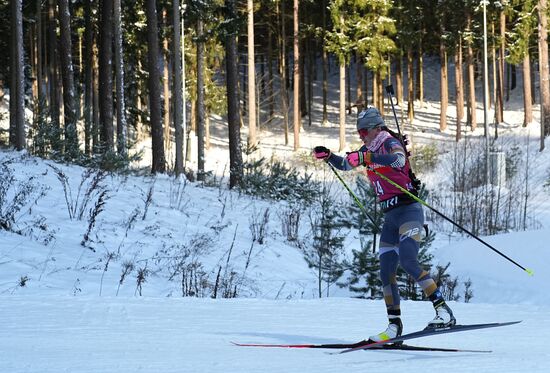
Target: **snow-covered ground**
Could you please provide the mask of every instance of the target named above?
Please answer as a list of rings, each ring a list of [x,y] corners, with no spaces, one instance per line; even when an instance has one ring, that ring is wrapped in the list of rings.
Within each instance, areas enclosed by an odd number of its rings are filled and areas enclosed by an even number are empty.
[[[548,307],[507,304],[475,304],[453,303],[453,307],[461,322],[474,323],[497,321],[524,320],[520,324],[504,327],[425,338],[414,341],[416,345],[488,350],[493,353],[402,352],[392,351],[362,351],[341,355],[328,355],[322,350],[251,348],[234,346],[230,342],[297,343],[334,343],[353,342],[364,338],[384,324],[385,320],[382,302],[342,298],[278,301],[259,299],[218,300],[186,298],[122,298],[87,296],[3,296],[0,305],[2,324],[0,331],[0,372],[50,373],[67,372],[182,372],[205,373],[282,372],[293,373],[314,372],[318,373],[388,371],[410,371],[433,370],[451,372],[548,372],[550,353],[547,347],[550,319]],[[428,302],[404,302],[405,331],[413,331],[423,327],[433,312]]]
[[[550,296],[545,287],[550,282],[548,238],[550,233],[548,191],[543,185],[549,177],[550,151],[538,152],[538,122],[523,129],[519,87],[513,94],[500,129],[500,140],[526,144],[528,133],[531,177],[529,217],[537,222],[539,229],[481,238],[535,273],[533,277],[473,239],[436,230],[437,240],[432,249],[437,264],[451,262],[450,275],[472,280],[474,296],[470,303],[450,302],[460,324],[522,320],[520,325],[420,339],[410,344],[490,350],[491,354],[378,351],[359,352],[335,356],[317,350],[261,349],[232,346],[231,342],[288,343],[355,342],[383,329],[386,323],[383,301],[352,299],[344,289],[331,289],[332,298],[316,299],[317,285],[314,271],[308,268],[299,249],[283,238],[281,216],[288,206],[285,202],[264,201],[227,190],[224,186],[207,187],[166,176],[152,177],[108,175],[103,182],[109,196],[84,245],[81,244],[89,226],[88,212],[98,196],[92,198],[82,219],[70,218],[69,207],[83,207],[82,168],[57,164],[7,150],[0,151],[0,161],[14,178],[6,195],[12,196],[29,181],[34,197],[17,213],[13,229],[0,231],[0,373],[59,372],[362,372],[373,370],[417,371],[438,369],[450,372],[547,372],[550,368],[550,353],[547,346],[550,334]],[[300,167],[313,145],[325,145],[336,151],[338,147],[337,108],[330,107],[331,126],[320,126],[321,99],[317,91],[313,127],[304,126],[299,154],[284,144],[280,126],[261,127],[261,154],[269,158],[272,154]],[[435,143],[444,152],[453,147],[454,107],[449,106],[449,129],[440,133],[438,127],[437,84],[428,84],[425,106],[417,107],[417,121],[404,127],[418,145]],[[240,275],[232,279],[240,295],[236,300],[182,297],[183,265],[194,264],[185,273],[214,281],[218,272],[228,281],[232,271]],[[223,183],[227,181],[228,156],[224,120],[212,118],[212,149],[207,152],[207,168]],[[406,333],[421,329],[434,316],[430,303],[405,301],[402,306]],[[268,208],[270,213],[265,244],[252,243],[251,220],[260,219]],[[442,168],[422,176],[429,188],[446,188],[446,178]],[[353,115],[348,116],[347,143],[357,144]],[[358,248],[357,235],[351,231],[346,242],[346,251]],[[56,172],[68,177],[68,186],[64,189]],[[336,76],[333,76],[331,94],[337,95]],[[438,75],[427,63],[426,77]],[[483,134],[482,124],[474,133],[467,134],[473,137]],[[123,278],[124,267],[132,263],[133,269]],[[138,283],[138,271],[144,273],[144,282]],[[315,177],[333,177],[320,171]],[[45,195],[34,202],[42,189]],[[305,216],[302,230],[308,230]],[[484,117],[478,106],[478,118]]]

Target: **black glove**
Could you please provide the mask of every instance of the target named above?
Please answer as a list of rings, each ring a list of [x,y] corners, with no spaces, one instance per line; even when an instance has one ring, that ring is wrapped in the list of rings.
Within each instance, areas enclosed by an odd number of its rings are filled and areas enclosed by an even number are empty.
[[[323,146],[316,146],[313,150],[313,155],[316,159],[320,160],[324,160],[328,159],[331,154],[331,151],[327,148]]]

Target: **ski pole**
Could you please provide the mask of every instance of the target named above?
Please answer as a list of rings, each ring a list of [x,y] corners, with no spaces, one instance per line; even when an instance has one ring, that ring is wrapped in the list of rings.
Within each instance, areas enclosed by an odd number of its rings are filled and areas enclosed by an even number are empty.
[[[400,129],[399,122],[397,117],[393,99],[394,91],[393,87],[391,84],[387,86],[386,85],[385,89],[388,95],[390,101],[393,114],[396,124],[398,132],[400,139],[399,139],[403,144],[406,156],[408,159],[408,153],[406,147],[405,140]]]
[[[395,111],[395,106],[393,103],[393,96],[394,92],[393,89],[393,85],[389,84],[391,85],[386,86],[386,92],[390,101],[391,105],[391,109],[393,113],[393,117],[395,120],[395,124],[397,127],[397,132],[399,135],[399,139],[403,145],[403,149],[405,150],[405,158],[406,156],[409,160],[409,153],[407,150],[407,145],[405,141],[405,137],[401,132],[401,127],[399,127],[399,121],[397,118],[397,114]]]
[[[334,173],[338,179],[346,189],[352,197],[362,212],[369,218],[372,223],[376,226],[376,222],[375,221],[368,213],[366,209],[354,192],[351,189],[339,174],[336,170],[333,165],[328,162],[326,162]]]
[[[386,176],[382,174],[369,166],[369,170],[373,172],[415,200],[428,208],[440,216],[460,229],[498,254],[512,263],[526,272],[531,276],[535,275],[534,274],[534,270],[526,268],[521,265],[479,237],[451,219],[409,191]]]

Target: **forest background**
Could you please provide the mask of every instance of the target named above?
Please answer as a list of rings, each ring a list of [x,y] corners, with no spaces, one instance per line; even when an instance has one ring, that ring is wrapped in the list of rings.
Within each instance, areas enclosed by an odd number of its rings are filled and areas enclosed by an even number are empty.
[[[262,130],[278,128],[285,143],[297,151],[301,149],[300,132],[314,123],[339,126],[339,150],[346,150],[346,119],[369,104],[387,112],[390,104],[384,101],[384,86],[395,81],[395,98],[404,126],[415,123],[415,99],[422,108],[425,100],[424,59],[431,58],[439,67],[439,130],[444,133],[452,123],[456,141],[482,124],[487,138],[490,124],[498,138],[498,125],[506,121],[503,111],[520,75],[523,100],[524,127],[533,122],[533,104],[541,103],[541,140],[550,133],[550,100],[546,1],[385,1],[379,0],[289,1],[219,1],[106,0],[98,1],[5,1],[0,1],[0,46],[5,52],[0,57],[0,99],[9,94],[9,130],[3,132],[3,143],[42,157],[58,159],[109,169],[124,169],[144,155],[153,174],[167,172],[203,180],[208,174],[204,164],[210,148],[210,120],[220,119],[227,124],[230,187],[243,184],[243,156],[262,147]],[[329,120],[328,79],[336,70],[339,78],[338,119]],[[448,100],[454,100],[457,113],[448,114]],[[142,153],[144,138],[149,142],[150,156]],[[317,101],[323,110],[311,110]],[[322,94],[314,96],[314,88],[319,87]],[[482,105],[483,118],[475,111]]]

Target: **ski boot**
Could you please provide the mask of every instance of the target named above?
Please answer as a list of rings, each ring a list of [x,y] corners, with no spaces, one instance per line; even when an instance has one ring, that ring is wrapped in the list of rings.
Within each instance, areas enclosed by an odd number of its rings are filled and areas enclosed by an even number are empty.
[[[442,328],[452,326],[456,324],[456,320],[451,309],[445,302],[446,301],[440,300],[442,301],[434,303],[434,307],[436,312],[435,318],[429,322],[425,330],[438,328]]]
[[[403,325],[401,320],[398,316],[397,318],[391,318],[388,326],[386,330],[378,334],[369,337],[368,342],[379,342],[384,341],[398,337],[402,335]],[[398,345],[402,344],[402,342],[397,342],[393,345]]]

